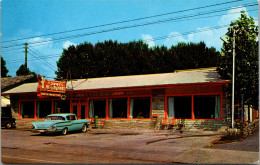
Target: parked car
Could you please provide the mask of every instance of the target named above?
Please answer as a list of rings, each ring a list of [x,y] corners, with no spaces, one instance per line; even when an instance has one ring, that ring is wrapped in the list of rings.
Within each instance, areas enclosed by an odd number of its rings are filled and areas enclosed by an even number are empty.
[[[76,115],[71,113],[65,113],[61,114],[51,114],[47,116],[44,120],[45,121],[37,122],[33,122],[31,131],[35,133],[40,132],[38,133],[44,134],[50,132],[59,132],[63,135],[66,135],[68,132],[73,131],[78,131],[87,132],[88,129],[90,125],[90,120],[84,119],[80,119],[78,120]]]
[[[15,118],[12,117],[11,109],[7,107],[8,108],[3,107],[1,113],[1,127],[4,127],[8,129],[13,128],[17,127],[16,126]]]

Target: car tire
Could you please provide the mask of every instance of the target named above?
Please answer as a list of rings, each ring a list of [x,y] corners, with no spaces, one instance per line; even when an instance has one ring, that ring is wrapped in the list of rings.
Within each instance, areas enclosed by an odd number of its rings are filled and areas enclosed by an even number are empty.
[[[7,123],[5,126],[6,129],[8,129],[12,128],[12,124],[11,123]]]
[[[61,133],[62,135],[66,135],[68,131],[68,128],[64,128]]]
[[[81,130],[83,133],[86,132],[87,132],[87,125],[83,125],[83,126]]]

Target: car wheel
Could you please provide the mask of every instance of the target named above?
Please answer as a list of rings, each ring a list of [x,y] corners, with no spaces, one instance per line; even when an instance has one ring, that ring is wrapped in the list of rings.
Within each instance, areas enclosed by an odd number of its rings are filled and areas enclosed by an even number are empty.
[[[85,125],[84,124],[81,131],[83,132],[87,132],[87,126]]]
[[[61,133],[63,134],[61,135],[66,135],[68,131],[68,129],[66,128],[64,128]]]
[[[13,126],[12,125],[11,123],[7,123],[5,126],[5,128],[9,129]]]

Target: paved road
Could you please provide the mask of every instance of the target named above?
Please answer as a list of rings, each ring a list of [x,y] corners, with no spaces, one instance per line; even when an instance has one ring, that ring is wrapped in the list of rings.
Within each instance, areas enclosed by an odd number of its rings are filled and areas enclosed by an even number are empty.
[[[207,163],[230,163],[234,164],[245,163],[257,163],[259,152],[208,148],[210,143],[220,136],[209,133],[194,133],[184,132],[183,134],[164,132],[158,132],[154,133],[150,131],[145,132],[113,131],[100,130],[92,131],[89,133],[79,133],[69,134],[65,136],[53,135],[42,136],[38,134],[34,134],[28,131],[14,129],[10,130],[2,129],[1,138],[2,136],[2,163],[32,163],[36,164],[43,163],[47,164],[60,163],[74,163],[78,164],[83,163],[100,163],[138,164],[153,163],[159,164],[182,163],[196,163],[200,164]]]

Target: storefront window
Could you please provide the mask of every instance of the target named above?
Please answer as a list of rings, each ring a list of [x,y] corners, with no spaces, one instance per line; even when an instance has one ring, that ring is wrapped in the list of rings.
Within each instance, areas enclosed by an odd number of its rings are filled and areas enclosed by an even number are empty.
[[[109,102],[109,117],[112,118],[127,118],[127,98],[121,98],[123,99],[119,98],[121,99],[110,99]]]
[[[34,118],[35,102],[33,101],[22,101],[20,107],[21,105],[20,109],[21,107],[21,114],[22,118]]]
[[[52,101],[38,101],[37,104],[37,118],[44,118],[48,115],[51,114],[52,106]]]
[[[94,99],[90,99],[89,104],[89,118],[95,118],[93,117],[98,116],[98,118],[105,118],[106,116],[106,100]]]
[[[146,98],[131,98],[130,103],[130,118],[150,118],[150,98],[148,97],[144,97]]]
[[[63,100],[65,101],[61,100],[57,100],[55,101],[54,102],[54,113],[70,113],[70,101],[68,100]]]
[[[206,95],[208,96],[194,96],[194,114],[196,119],[219,119],[220,117],[220,96],[212,96]]]
[[[192,104],[191,100],[191,96],[175,96],[173,97],[168,97],[168,118],[172,118],[187,119],[191,119],[192,108],[191,105]]]

